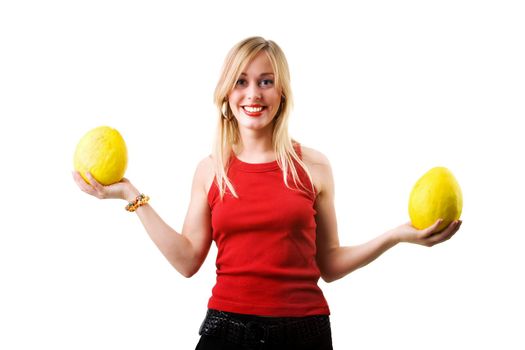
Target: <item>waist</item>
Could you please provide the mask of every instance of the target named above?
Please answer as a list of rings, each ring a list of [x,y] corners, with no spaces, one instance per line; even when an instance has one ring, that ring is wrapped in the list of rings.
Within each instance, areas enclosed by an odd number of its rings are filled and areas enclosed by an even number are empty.
[[[325,298],[315,279],[295,280],[290,280],[267,278],[262,278],[258,276],[231,276],[217,275],[217,282],[212,291],[212,296],[208,304],[209,309],[217,309],[242,314],[249,314],[269,316],[306,316],[318,314],[330,314]]]
[[[257,343],[280,344],[295,344],[303,342],[308,342],[312,339],[331,332],[330,327],[329,315],[316,315],[304,317],[265,317],[226,312],[209,309],[205,318],[199,330],[199,334],[221,338],[233,343],[240,344],[253,344]]]

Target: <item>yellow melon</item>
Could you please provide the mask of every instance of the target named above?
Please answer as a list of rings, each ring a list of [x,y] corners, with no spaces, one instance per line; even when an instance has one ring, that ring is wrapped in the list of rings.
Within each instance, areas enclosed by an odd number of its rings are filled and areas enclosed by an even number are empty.
[[[120,181],[124,176],[127,166],[127,148],[124,140],[121,135],[117,130],[107,126],[100,126],[89,131],[81,138],[76,148],[74,155],[74,169],[80,172],[85,181],[89,183],[86,177],[86,173],[90,172],[97,181],[104,185],[109,185]]]
[[[438,228],[439,232],[453,221],[459,219],[462,211],[463,201],[461,189],[457,181],[451,171],[444,167],[436,167],[431,169],[420,178],[415,184],[411,192],[409,200],[409,215],[413,226],[419,229],[428,227],[435,223],[440,217],[443,221]]]

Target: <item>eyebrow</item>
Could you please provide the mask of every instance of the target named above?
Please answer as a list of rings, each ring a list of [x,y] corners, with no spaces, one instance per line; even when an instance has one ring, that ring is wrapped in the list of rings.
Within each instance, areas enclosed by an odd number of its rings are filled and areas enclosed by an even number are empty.
[[[275,74],[273,73],[262,73],[258,76],[266,76],[270,75],[272,76]],[[239,74],[242,76],[247,76],[247,74],[243,72],[244,73]]]

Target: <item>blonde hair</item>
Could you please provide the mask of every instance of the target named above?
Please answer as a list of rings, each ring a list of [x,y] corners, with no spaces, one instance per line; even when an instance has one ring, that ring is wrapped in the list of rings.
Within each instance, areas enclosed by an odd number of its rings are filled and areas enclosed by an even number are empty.
[[[290,174],[296,187],[310,192],[314,192],[311,176],[306,166],[293,147],[293,142],[288,133],[288,121],[293,102],[290,81],[290,75],[287,60],[282,50],[275,42],[259,37],[249,37],[236,44],[229,52],[224,62],[219,80],[214,93],[214,101],[217,108],[218,122],[215,142],[212,155],[215,161],[215,172],[217,185],[222,199],[227,189],[228,189],[234,197],[238,197],[233,185],[228,178],[227,173],[233,150],[233,146],[241,141],[237,122],[235,118],[226,116],[232,115],[228,102],[228,95],[233,89],[244,67],[261,52],[266,52],[274,71],[275,85],[282,93],[281,105],[273,121],[274,125],[273,129],[272,142],[278,165],[282,169],[284,184],[291,189],[288,179],[288,174]],[[306,188],[299,177],[294,161],[304,170],[310,181],[312,188]]]

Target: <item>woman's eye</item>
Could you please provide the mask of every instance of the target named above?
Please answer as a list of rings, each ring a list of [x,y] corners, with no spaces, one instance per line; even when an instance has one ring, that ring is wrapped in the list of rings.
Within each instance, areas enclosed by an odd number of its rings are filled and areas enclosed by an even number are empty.
[[[238,79],[236,82],[236,86],[241,86],[246,85],[246,80],[241,78],[242,79]]]
[[[274,81],[270,79],[265,79],[261,80],[259,84],[261,87],[265,87],[273,85]]]

